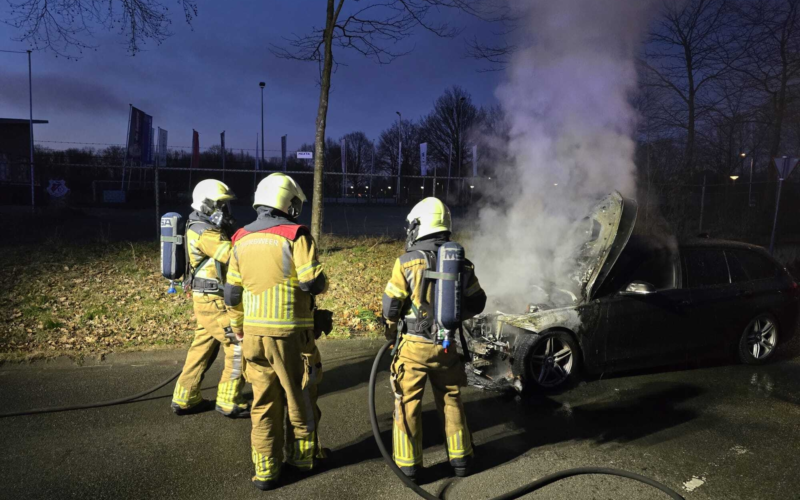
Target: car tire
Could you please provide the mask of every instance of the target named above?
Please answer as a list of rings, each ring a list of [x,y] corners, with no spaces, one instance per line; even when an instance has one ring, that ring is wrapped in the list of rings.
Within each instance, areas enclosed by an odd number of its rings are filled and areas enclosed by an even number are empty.
[[[778,324],[773,316],[765,313],[756,317],[749,323],[740,336],[738,346],[737,352],[739,360],[744,364],[757,365],[765,363],[772,358],[780,340]]]
[[[560,331],[545,332],[542,336],[532,335],[522,339],[519,349],[520,355],[515,357],[514,366],[514,372],[522,375],[524,386],[528,389],[540,392],[559,392],[576,386],[580,379],[581,357],[580,349],[573,336],[568,333]]]

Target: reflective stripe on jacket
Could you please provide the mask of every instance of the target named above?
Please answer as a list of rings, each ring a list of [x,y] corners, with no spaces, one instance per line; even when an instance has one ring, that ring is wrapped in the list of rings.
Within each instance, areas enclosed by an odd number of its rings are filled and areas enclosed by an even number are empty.
[[[310,291],[316,281],[324,281],[323,266],[318,262],[315,242],[308,232],[298,229],[288,232],[283,225],[263,231],[253,232],[240,232],[235,235],[232,255],[227,276],[227,282],[229,286],[242,288],[242,302],[235,306],[231,324],[234,329],[244,328],[246,334],[278,337],[287,336],[295,331],[313,328],[313,299]]]

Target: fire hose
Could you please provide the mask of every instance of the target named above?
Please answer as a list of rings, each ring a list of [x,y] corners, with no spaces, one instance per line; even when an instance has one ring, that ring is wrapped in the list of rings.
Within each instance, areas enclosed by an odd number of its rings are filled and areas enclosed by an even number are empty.
[[[654,480],[638,474],[617,469],[597,467],[580,467],[561,471],[545,476],[512,491],[497,497],[491,500],[510,500],[515,499],[566,478],[584,475],[608,475],[628,478],[646,484],[663,492],[674,500],[685,500],[681,495],[668,487]],[[389,340],[378,352],[371,370],[368,389],[368,400],[370,419],[374,438],[384,460],[389,467],[407,487],[411,489],[419,496],[427,500],[441,500],[416,484],[404,474],[394,462],[381,437],[375,403],[376,380],[380,362],[387,351],[395,342]]]
[[[175,380],[181,374],[182,369],[172,375],[167,379],[148,389],[134,395],[107,401],[67,406],[43,408],[34,409],[0,414],[0,418],[2,418],[40,414],[97,408],[111,406],[127,403],[141,398],[158,390]]]

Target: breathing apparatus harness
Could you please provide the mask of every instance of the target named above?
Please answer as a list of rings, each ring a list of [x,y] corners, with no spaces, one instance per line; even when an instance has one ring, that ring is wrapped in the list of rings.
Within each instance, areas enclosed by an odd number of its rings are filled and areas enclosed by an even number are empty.
[[[406,248],[407,255],[414,253],[423,255],[426,263],[420,297],[420,306],[416,306],[411,298],[407,298],[414,316],[414,320],[401,319],[398,323],[398,345],[400,335],[407,334],[422,337],[441,345],[447,353],[453,341],[455,331],[458,330],[465,355],[469,360],[468,347],[461,328],[462,314],[462,289],[467,278],[464,273],[465,257],[463,247],[457,243],[448,241],[448,232],[436,233],[418,241],[419,219],[408,222]],[[433,304],[427,300],[433,286]]]

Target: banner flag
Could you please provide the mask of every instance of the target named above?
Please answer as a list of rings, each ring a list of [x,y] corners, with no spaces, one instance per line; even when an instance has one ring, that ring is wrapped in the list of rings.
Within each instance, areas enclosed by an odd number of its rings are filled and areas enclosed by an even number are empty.
[[[426,176],[428,171],[427,152],[427,143],[420,143],[420,155],[421,175]]]
[[[135,107],[131,107],[129,127],[128,146],[127,154],[129,159],[143,163],[148,163],[151,157],[151,143],[152,117]]]
[[[478,177],[477,156],[477,145],[473,145],[472,148],[472,171],[473,169],[472,176],[474,177]]]
[[[199,149],[199,135],[197,131],[193,129],[192,149],[191,168],[195,169],[199,167],[200,156]]]

